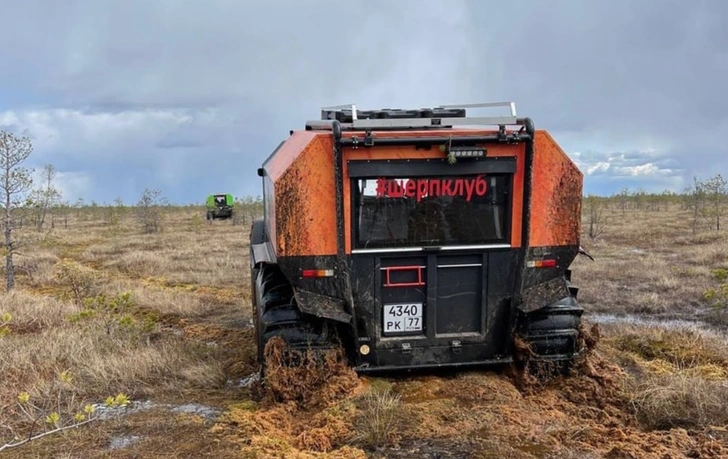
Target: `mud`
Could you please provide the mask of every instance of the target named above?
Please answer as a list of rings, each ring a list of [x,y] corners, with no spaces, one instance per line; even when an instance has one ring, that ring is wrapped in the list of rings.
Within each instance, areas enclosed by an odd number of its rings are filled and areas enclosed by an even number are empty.
[[[530,312],[540,308],[546,305],[551,304],[569,295],[569,291],[566,284],[562,278],[557,278],[544,283],[540,283],[535,286],[528,288],[523,295],[523,302],[518,308],[525,312]]]
[[[582,338],[589,351],[578,363],[570,376],[531,374],[524,364],[500,373],[489,371],[471,371],[449,376],[435,375],[379,379],[355,376],[335,358],[317,367],[308,365],[302,373],[277,373],[267,396],[230,406],[214,427],[216,433],[239,444],[242,457],[343,458],[385,457],[462,458],[633,458],[648,459],[728,457],[728,444],[725,426],[712,426],[700,429],[668,428],[660,430],[647,428],[639,422],[633,411],[630,373],[616,363],[623,352],[614,341],[602,339],[599,326],[582,328]],[[382,413],[361,402],[365,394],[395,394],[399,403],[394,409],[401,421],[393,441],[378,445],[361,443],[362,430],[375,427],[358,421],[368,414],[370,421]],[[271,357],[280,356],[280,348],[268,349]],[[323,370],[324,377],[310,373]],[[648,364],[641,371],[651,371]]]
[[[264,382],[259,383],[257,395],[259,399],[265,403],[294,402],[301,408],[308,409],[327,405],[349,394],[359,383],[356,373],[347,365],[343,353],[338,350],[316,351],[311,350],[301,351],[290,351],[281,338],[275,337],[266,344],[264,355],[266,365]]]

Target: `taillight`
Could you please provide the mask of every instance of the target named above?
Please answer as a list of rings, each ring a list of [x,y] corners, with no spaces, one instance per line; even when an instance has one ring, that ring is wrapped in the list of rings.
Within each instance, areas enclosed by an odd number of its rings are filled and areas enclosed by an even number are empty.
[[[532,268],[543,268],[556,267],[557,263],[558,262],[554,259],[546,259],[542,260],[531,260],[527,262],[527,267]]]
[[[302,277],[307,278],[333,277],[335,271],[331,269],[323,269],[319,270],[313,269],[306,269],[302,271]]]

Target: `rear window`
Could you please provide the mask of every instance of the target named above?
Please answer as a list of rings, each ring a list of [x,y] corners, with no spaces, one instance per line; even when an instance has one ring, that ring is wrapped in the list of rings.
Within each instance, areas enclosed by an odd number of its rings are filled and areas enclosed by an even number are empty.
[[[352,195],[354,211],[354,232],[355,248],[382,248],[463,245],[480,245],[509,242],[508,201],[511,174],[471,175],[436,177],[396,177],[364,178],[352,180]]]

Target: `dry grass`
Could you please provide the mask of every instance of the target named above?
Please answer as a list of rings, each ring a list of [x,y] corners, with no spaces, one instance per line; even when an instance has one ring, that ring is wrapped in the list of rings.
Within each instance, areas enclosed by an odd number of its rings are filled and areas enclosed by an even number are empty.
[[[359,410],[354,423],[355,437],[357,442],[367,447],[381,447],[390,445],[398,440],[406,424],[406,409],[401,400],[401,395],[387,391],[370,391],[357,400]]]
[[[279,373],[278,397],[256,399],[250,389],[230,384],[256,370],[249,303],[247,245],[249,226],[227,222],[203,223],[199,209],[177,209],[167,213],[162,233],[142,235],[128,213],[116,224],[107,224],[103,210],[70,215],[68,229],[57,224],[50,236],[18,258],[17,291],[0,297],[0,313],[11,313],[10,334],[0,338],[0,433],[7,441],[11,428],[24,426],[16,399],[23,390],[45,408],[61,407],[66,416],[79,406],[123,392],[135,401],[148,400],[176,405],[194,402],[220,408],[225,413],[216,420],[157,408],[40,440],[10,453],[10,457],[257,457],[325,458],[404,457],[542,458],[555,457],[726,457],[728,420],[723,408],[728,402],[728,347],[723,337],[698,325],[647,325],[632,318],[701,319],[719,325],[728,321],[724,310],[711,308],[703,293],[721,284],[713,270],[728,267],[728,233],[707,231],[692,234],[688,217],[677,209],[658,212],[622,212],[610,209],[604,233],[593,242],[585,237],[582,243],[597,260],[577,259],[573,275],[589,320],[602,320],[602,339],[574,378],[556,380],[525,390],[507,374],[484,372],[372,379],[345,372],[334,362],[305,382],[294,374]],[[121,450],[109,449],[110,440],[121,435],[139,436],[139,442]],[[64,404],[58,405],[58,375],[68,370],[74,379],[63,388]],[[116,310],[109,302],[128,291],[130,303]],[[95,310],[79,299],[97,298]],[[304,403],[301,393],[316,403]]]
[[[634,411],[639,422],[648,429],[669,429],[673,428],[704,429],[713,426],[728,426],[728,412],[724,409],[728,404],[728,387],[724,381],[718,382],[711,380],[699,375],[695,376],[680,372],[664,375],[651,375],[642,380],[634,382],[633,393],[631,401]]]
[[[306,409],[323,406],[339,399],[357,386],[357,377],[354,371],[346,365],[345,358],[343,352],[331,350],[317,351],[312,349],[300,350],[289,350],[282,338],[276,337],[267,342],[265,349],[266,372],[266,393],[261,395],[274,402],[292,402]]]
[[[150,398],[180,398],[181,394],[224,389],[229,378],[244,376],[252,370],[252,353],[247,330],[226,330],[219,319],[230,317],[249,321],[249,308],[241,308],[244,295],[238,280],[247,270],[246,229],[223,222],[191,228],[186,223],[194,220],[196,212],[179,210],[166,216],[165,232],[153,235],[141,235],[132,219],[123,220],[116,226],[105,225],[101,219],[70,217],[68,228],[56,226],[42,241],[27,249],[17,260],[17,288],[12,294],[0,296],[0,313],[10,313],[9,333],[0,340],[0,440],[10,440],[10,427],[22,428],[26,420],[15,401],[21,392],[27,392],[36,405],[50,407],[59,400],[55,391],[60,373],[67,371],[73,378],[63,395],[66,410],[61,416],[71,416],[75,407],[102,401],[108,396],[123,392],[134,400]],[[130,302],[122,309],[116,309],[109,301],[125,292],[130,294]],[[106,300],[97,300],[93,309],[87,303],[97,295],[105,295]],[[18,234],[38,238],[34,230],[25,228]],[[189,322],[194,319],[203,322],[198,325]]]
[[[633,373],[625,382],[625,389],[629,395],[629,403],[638,422],[647,429],[669,430],[673,428],[705,429],[714,426],[728,426],[728,414],[725,410],[728,400],[728,342],[725,337],[687,324],[667,328],[655,326],[618,324],[610,327],[610,336],[606,341],[616,353],[616,358]]]
[[[603,234],[592,240],[585,236],[582,243],[596,261],[580,258],[573,265],[573,280],[581,287],[580,298],[583,306],[595,312],[638,314],[649,314],[667,318],[692,318],[697,316],[706,321],[720,323],[725,320],[723,311],[712,311],[704,300],[703,292],[716,286],[716,280],[711,273],[712,269],[728,267],[728,232],[705,230],[693,234],[689,212],[679,210],[676,205],[672,210],[650,211],[628,211],[623,215],[616,205],[605,210],[606,222]]]

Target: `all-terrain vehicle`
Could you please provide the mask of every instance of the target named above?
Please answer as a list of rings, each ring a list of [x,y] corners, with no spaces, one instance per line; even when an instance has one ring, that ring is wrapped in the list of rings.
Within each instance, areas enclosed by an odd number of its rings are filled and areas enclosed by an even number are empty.
[[[260,363],[267,341],[279,335],[291,349],[341,346],[350,364],[359,372],[513,362],[524,342],[530,347],[533,360],[570,363],[581,353],[579,333],[582,312],[569,267],[579,251],[583,175],[546,130],[536,130],[532,119],[517,117],[514,103],[506,102],[417,109],[358,110],[355,105],[321,109],[321,119],[307,122],[304,130],[291,131],[258,170],[264,194],[264,218],[254,221],[250,236],[251,284]],[[509,116],[467,117],[467,108],[510,107]]]
[[[234,207],[234,197],[230,194],[214,194],[208,196],[206,202],[206,219],[210,221],[218,219],[229,219],[233,217]]]

